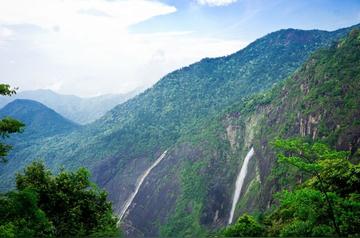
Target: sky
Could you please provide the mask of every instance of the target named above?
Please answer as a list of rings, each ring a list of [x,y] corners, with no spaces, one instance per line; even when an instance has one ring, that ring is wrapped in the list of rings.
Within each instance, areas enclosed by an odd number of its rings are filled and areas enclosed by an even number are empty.
[[[116,94],[129,92],[136,89],[150,87],[169,72],[197,61],[205,57],[215,57],[227,55],[236,52],[258,38],[276,30],[288,28],[334,30],[360,23],[360,0],[30,0],[0,0],[0,67],[1,83],[7,83],[22,90],[50,89],[63,94],[72,94],[85,97],[107,94]]]

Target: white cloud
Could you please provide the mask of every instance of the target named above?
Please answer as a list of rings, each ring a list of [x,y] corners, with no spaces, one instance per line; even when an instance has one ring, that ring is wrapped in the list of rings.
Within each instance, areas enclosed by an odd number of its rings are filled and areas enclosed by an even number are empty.
[[[104,19],[97,19],[92,17],[102,15],[95,12],[100,13],[113,17],[118,27],[122,27],[137,23],[158,15],[167,14],[174,12],[175,8],[155,1],[137,0],[112,1],[98,0],[34,0],[30,1],[26,0],[13,0],[9,1],[0,1],[0,22],[12,24],[33,24],[50,28],[54,25],[59,25],[71,29],[80,26],[86,26],[92,23],[100,24],[109,23]],[[86,12],[91,14],[81,14]]]
[[[0,37],[1,39],[6,38],[12,35],[13,33],[11,30],[5,27],[0,27]]]
[[[224,6],[229,5],[233,3],[237,2],[237,0],[197,0],[198,3],[202,5],[217,6]]]
[[[8,41],[13,34],[13,31],[6,27],[4,27],[0,26],[0,47],[4,42]]]
[[[233,52],[245,46],[244,42],[216,39],[194,37],[191,32],[166,32],[151,34],[133,34],[128,31],[128,27],[156,16],[174,13],[176,8],[156,1],[140,0],[127,0],[117,1],[95,0],[16,0],[6,1],[0,0],[0,44],[2,38],[11,38],[11,41],[7,41],[5,46],[0,45],[0,65],[2,65],[2,76],[7,82],[24,90],[40,88],[51,88],[59,92],[87,96],[109,93],[118,93],[130,91],[138,87],[148,86],[160,79],[160,77],[171,71],[205,57],[221,56]]]
[[[55,83],[48,85],[46,85],[42,88],[45,89],[49,89],[53,91],[57,91],[61,88],[63,83],[62,82],[55,79]]]

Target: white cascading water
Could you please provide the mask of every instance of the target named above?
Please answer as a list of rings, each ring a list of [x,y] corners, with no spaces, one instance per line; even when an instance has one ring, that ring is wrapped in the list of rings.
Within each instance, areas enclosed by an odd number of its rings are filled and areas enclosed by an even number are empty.
[[[168,150],[164,151],[162,155],[158,158],[156,160],[139,178],[137,182],[136,187],[133,193],[131,193],[129,197],[126,201],[124,206],[120,213],[119,218],[117,225],[119,225],[126,212],[130,206],[137,194],[141,186],[153,168],[154,168],[160,163],[162,159],[166,156],[167,151]]]
[[[235,211],[236,205],[240,197],[241,192],[244,180],[246,176],[247,172],[248,165],[249,161],[254,154],[254,151],[253,146],[247,154],[245,158],[239,174],[238,175],[235,186],[235,190],[233,198],[232,206],[229,219],[228,224],[231,224],[233,220],[234,213]]]

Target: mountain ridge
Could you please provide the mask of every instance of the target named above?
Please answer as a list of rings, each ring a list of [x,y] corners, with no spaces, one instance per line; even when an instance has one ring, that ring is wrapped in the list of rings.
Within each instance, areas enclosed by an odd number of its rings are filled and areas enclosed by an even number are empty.
[[[52,136],[56,134],[63,133],[79,128],[78,124],[62,116],[52,109],[39,102],[33,100],[21,99],[15,99],[0,110],[0,117],[4,117],[9,116],[17,119],[25,123],[24,132],[20,135],[25,135],[27,139]]]
[[[98,119],[115,106],[124,102],[128,99],[136,95],[140,90],[135,90],[125,94],[109,94],[92,97],[88,97],[84,98],[69,94],[60,94],[48,89],[39,89],[37,90],[21,91],[11,97],[0,97],[0,108],[4,107],[7,104],[16,99],[27,99],[37,101],[56,111],[56,112],[69,119],[79,124],[85,124],[90,123]]]

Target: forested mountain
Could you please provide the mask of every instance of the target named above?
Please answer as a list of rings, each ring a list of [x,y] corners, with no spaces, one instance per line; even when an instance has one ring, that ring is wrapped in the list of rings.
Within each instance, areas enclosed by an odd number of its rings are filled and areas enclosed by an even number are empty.
[[[250,103],[248,116],[257,115],[264,118],[259,123],[254,134],[253,144],[258,148],[256,157],[259,171],[263,179],[264,189],[259,197],[270,202],[270,186],[281,188],[299,182],[299,176],[295,173],[291,174],[288,169],[274,162],[274,156],[272,152],[270,143],[276,138],[287,138],[295,136],[299,136],[323,142],[337,149],[349,151],[353,161],[359,162],[360,132],[360,99],[359,95],[360,83],[360,30],[352,31],[348,37],[341,40],[329,49],[316,52],[293,76],[282,85],[267,94],[260,96],[260,103],[255,101]],[[269,164],[274,163],[274,166],[263,166]],[[261,202],[264,209],[266,204]]]
[[[83,98],[72,95],[64,95],[56,93],[50,90],[35,90],[31,91],[23,91],[11,97],[7,97],[3,96],[0,97],[0,108],[4,107],[8,103],[16,99],[28,99],[40,102],[41,103],[61,114],[63,116],[75,122],[80,124],[84,124],[92,122],[104,115],[108,111],[117,105],[122,103],[139,93],[138,90],[125,94],[112,94],[99,96],[95,97]]]
[[[146,179],[124,217],[123,224],[129,235],[162,236],[199,236],[209,231],[223,226],[227,223],[231,205],[233,189],[239,167],[250,147],[254,145],[255,157],[250,162],[248,175],[245,182],[246,192],[238,204],[236,215],[247,209],[251,212],[262,210],[271,205],[272,194],[283,185],[271,176],[274,166],[274,156],[268,143],[277,135],[293,136],[297,135],[306,136],[310,134],[315,138],[331,139],[334,128],[340,128],[332,140],[337,141],[343,137],[348,150],[348,139],[353,137],[340,133],[342,126],[337,118],[343,116],[347,118],[344,123],[349,122],[351,115],[358,113],[358,104],[352,97],[358,92],[351,87],[342,88],[343,82],[359,75],[358,69],[348,67],[349,59],[343,55],[344,50],[332,44],[350,32],[351,28],[330,32],[314,30],[308,31],[289,29],[272,33],[256,41],[237,53],[224,57],[204,60],[171,73],[162,79],[150,89],[123,104],[116,107],[96,122],[67,134],[34,140],[31,145],[13,151],[12,158],[1,173],[2,187],[10,186],[10,175],[30,161],[40,157],[54,170],[61,165],[71,169],[84,165],[91,169],[98,184],[108,190],[116,211],[120,212],[141,174],[167,149],[166,156]],[[346,49],[352,49],[351,60],[358,60],[358,48],[345,43],[338,43]],[[296,71],[315,50],[331,46],[331,50],[316,53],[300,70]],[[349,111],[344,107],[335,110],[337,103],[335,95],[341,99],[351,98],[343,104],[349,106]],[[349,75],[340,76],[336,67],[348,68]],[[333,80],[338,83],[333,94],[326,95]],[[322,105],[326,111],[318,110],[320,114],[311,113]],[[326,70],[334,66],[334,70],[327,74]],[[273,91],[264,91],[276,86]],[[294,76],[282,83],[295,72]],[[322,123],[323,118],[329,119]]]
[[[53,110],[38,102],[30,100],[16,99],[8,104],[0,110],[0,118],[11,117],[19,120],[26,125],[25,126],[22,132],[5,139],[6,143],[16,147],[11,151],[15,153],[31,146],[33,142],[58,135],[66,135],[71,132],[80,128],[79,125],[63,117]],[[5,181],[14,179],[14,174],[9,173],[8,171],[18,171],[19,164],[25,164],[32,160],[27,155],[25,155],[19,159],[20,163],[12,163],[12,156],[10,156],[9,161],[11,163],[0,166],[0,173],[4,179],[0,183],[1,190],[4,190],[3,185]]]
[[[62,134],[67,133],[79,127],[79,125],[63,117],[53,110],[38,102],[30,100],[16,99],[8,104],[0,110],[0,117],[2,118],[8,116],[15,118],[22,121],[26,126],[26,127],[22,134],[14,135],[11,139],[27,141],[56,135],[57,134]]]
[[[151,221],[164,217],[159,233],[165,236],[202,235],[206,230],[225,225],[229,216],[236,178],[246,154],[253,146],[255,154],[250,162],[242,193],[235,212],[235,218],[245,212],[256,213],[263,212],[274,205],[274,194],[285,188],[291,188],[306,178],[293,167],[277,163],[274,149],[272,143],[277,138],[305,137],[311,140],[320,140],[338,149],[350,151],[352,160],[359,161],[358,149],[360,145],[359,128],[360,111],[359,90],[360,80],[360,31],[354,31],[349,38],[342,40],[327,50],[318,51],[286,81],[279,84],[272,90],[250,96],[236,103],[228,109],[226,113],[219,113],[217,117],[200,126],[181,138],[167,159],[162,162],[162,168],[147,178],[149,182],[138,193],[126,221],[138,229],[127,228],[134,234],[155,234]],[[144,207],[151,207],[151,211],[144,211]],[[176,203],[168,202],[177,197]],[[171,213],[165,212],[171,209]]]
[[[238,215],[247,212],[263,212],[275,204],[274,194],[285,189],[292,189],[297,185],[307,188],[313,183],[301,184],[311,177],[311,173],[301,173],[296,167],[278,162],[274,143],[277,138],[287,138],[300,137],[309,143],[316,141],[340,150],[347,159],[358,166],[360,159],[360,99],[359,95],[360,83],[360,29],[350,33],[348,37],[341,40],[328,49],[317,51],[292,77],[268,92],[253,96],[229,109],[224,121],[226,126],[233,128],[233,132],[236,136],[236,146],[245,153],[250,147],[243,143],[249,138],[255,151],[254,159],[247,180],[244,191],[237,207]],[[327,159],[333,156],[333,162],[328,162],[331,168],[326,171],[325,179],[332,176],[333,182],[329,190],[342,197],[345,192],[335,186],[341,186],[344,190],[351,184],[352,191],[358,194],[359,190],[358,172],[341,172],[341,155],[331,155],[327,148],[318,147],[317,152]],[[353,221],[340,221],[347,215],[338,215],[343,212],[350,214],[345,206],[336,211],[337,223],[346,222],[338,230],[345,230],[357,223],[358,215],[353,215]],[[296,236],[301,228],[294,226],[284,233]],[[303,225],[301,234],[314,235],[314,231]],[[353,180],[343,180],[347,175],[354,176]],[[359,199],[346,202],[350,205]],[[354,234],[358,234],[359,230],[353,230]],[[250,133],[250,138],[243,136]],[[304,160],[304,165],[310,161]],[[287,149],[293,148],[288,144]],[[335,231],[334,232],[330,236],[336,235]],[[324,163],[320,159],[319,164]],[[305,213],[307,208],[303,207]],[[325,221],[324,217],[319,219]],[[324,229],[322,235],[326,234]],[[312,218],[308,218],[310,223]]]

